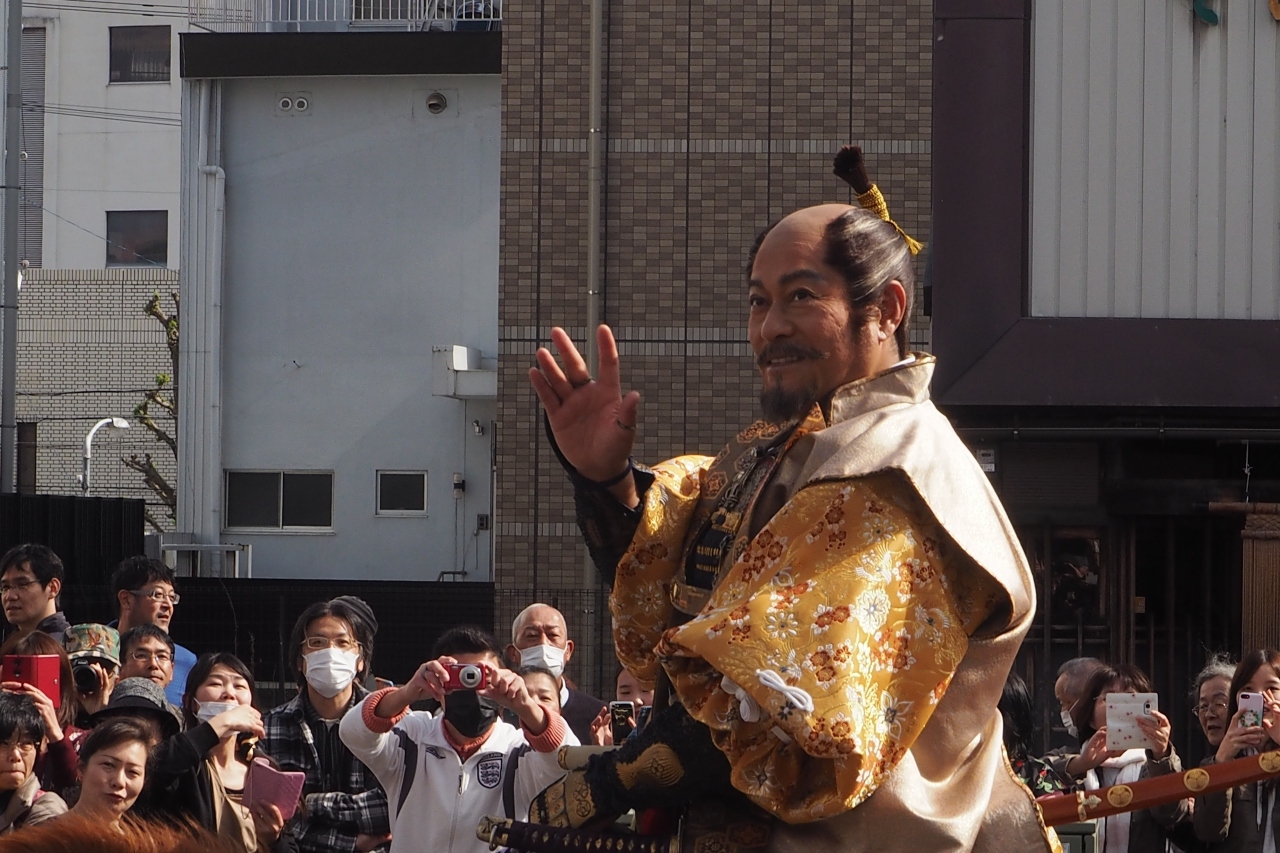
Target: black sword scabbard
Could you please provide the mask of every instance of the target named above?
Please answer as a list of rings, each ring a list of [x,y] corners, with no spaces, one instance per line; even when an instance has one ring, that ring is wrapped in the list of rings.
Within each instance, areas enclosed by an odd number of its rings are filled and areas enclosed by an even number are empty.
[[[681,853],[678,837],[665,838],[634,835],[611,835],[570,828],[562,828],[484,817],[477,828],[477,836],[488,843],[492,851],[504,846],[520,853],[605,853]]]

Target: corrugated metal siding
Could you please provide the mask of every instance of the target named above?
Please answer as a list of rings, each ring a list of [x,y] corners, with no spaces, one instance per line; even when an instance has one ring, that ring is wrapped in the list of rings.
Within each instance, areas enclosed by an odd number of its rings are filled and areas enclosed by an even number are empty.
[[[1280,27],[1261,0],[1213,4],[1222,19],[1217,27],[1195,22],[1187,0],[1038,0],[1034,4],[1031,199],[1031,311],[1034,316],[1184,318],[1280,319]]]
[[[46,32],[45,28],[24,28],[22,34],[21,87],[22,91],[21,130],[21,145],[23,157],[20,168],[21,204],[19,219],[19,256],[36,269],[42,266],[44,127]]]

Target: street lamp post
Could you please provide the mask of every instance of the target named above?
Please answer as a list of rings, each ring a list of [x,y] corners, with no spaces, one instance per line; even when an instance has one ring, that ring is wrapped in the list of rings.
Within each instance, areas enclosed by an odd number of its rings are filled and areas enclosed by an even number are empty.
[[[117,417],[108,417],[100,420],[94,425],[87,435],[84,442],[82,464],[82,473],[80,477],[80,482],[82,493],[87,495],[90,487],[90,476],[93,439],[100,430],[105,427],[115,430],[129,429],[131,425],[126,419]]]

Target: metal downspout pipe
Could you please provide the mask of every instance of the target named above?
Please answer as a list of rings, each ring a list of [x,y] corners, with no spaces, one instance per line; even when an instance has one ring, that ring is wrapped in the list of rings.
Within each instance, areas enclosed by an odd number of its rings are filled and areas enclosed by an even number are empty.
[[[594,376],[598,366],[598,350],[595,331],[600,322],[600,298],[603,286],[602,277],[601,251],[604,226],[602,212],[604,137],[602,109],[603,91],[603,0],[590,0],[589,79],[588,189],[587,216],[587,302],[585,339],[588,369]]]

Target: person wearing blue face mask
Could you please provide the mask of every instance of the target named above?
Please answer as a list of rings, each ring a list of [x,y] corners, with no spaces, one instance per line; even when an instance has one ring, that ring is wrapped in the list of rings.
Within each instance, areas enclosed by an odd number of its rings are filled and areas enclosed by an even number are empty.
[[[307,809],[296,816],[292,825],[302,853],[358,853],[385,848],[391,839],[387,797],[372,771],[341,742],[337,727],[343,715],[368,694],[362,683],[370,672],[377,623],[371,608],[360,598],[345,596],[311,605],[300,615],[291,633],[290,656],[295,663],[299,694],[264,715],[263,749],[287,770],[306,774],[303,792]]]
[[[574,644],[569,637],[564,615],[551,605],[536,603],[525,608],[515,619],[512,626],[511,642],[506,649],[507,659],[513,667],[539,667],[547,669],[556,676],[560,692],[561,712],[567,724],[581,743],[593,743],[592,724],[605,708],[604,702],[573,687],[564,677],[564,669],[573,656]]]

